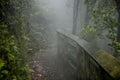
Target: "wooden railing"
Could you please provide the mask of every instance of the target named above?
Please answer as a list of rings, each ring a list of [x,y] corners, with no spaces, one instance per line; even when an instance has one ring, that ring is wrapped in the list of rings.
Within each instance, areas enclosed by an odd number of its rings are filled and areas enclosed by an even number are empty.
[[[90,44],[83,40],[78,38],[77,36],[70,34],[64,31],[59,30],[57,31],[58,41],[58,61],[56,61],[60,64],[58,66],[59,74],[60,72],[64,80],[120,80],[120,61],[118,60],[110,54],[102,50],[100,50],[95,47],[90,46]]]

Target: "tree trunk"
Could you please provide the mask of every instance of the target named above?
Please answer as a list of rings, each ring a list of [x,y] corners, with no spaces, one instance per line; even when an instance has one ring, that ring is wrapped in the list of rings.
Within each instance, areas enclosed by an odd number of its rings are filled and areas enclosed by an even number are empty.
[[[73,13],[73,29],[72,33],[75,34],[76,34],[77,24],[77,20],[78,12],[79,0],[74,0],[74,4]]]
[[[118,13],[119,13],[118,21],[120,24],[120,0],[115,0],[117,8]],[[117,41],[120,42],[120,26],[118,26],[117,35]]]

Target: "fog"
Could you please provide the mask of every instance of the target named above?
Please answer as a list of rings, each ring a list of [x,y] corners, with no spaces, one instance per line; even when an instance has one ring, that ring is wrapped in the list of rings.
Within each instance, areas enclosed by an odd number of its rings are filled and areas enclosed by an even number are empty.
[[[114,55],[113,45],[112,47],[107,44],[112,44],[112,41],[107,37],[110,33],[109,32],[110,26],[104,24],[104,22],[108,22],[104,19],[108,19],[114,17],[114,20],[118,21],[117,20],[118,15],[116,15],[117,11],[110,12],[111,13],[110,15],[106,17],[105,16],[107,11],[109,12],[110,5],[115,6],[112,1],[111,3],[111,4],[102,2],[101,0],[97,1],[88,1],[88,4],[85,4],[84,0],[33,0],[30,11],[30,17],[29,19],[31,27],[30,28],[30,37],[31,53],[30,68],[34,70],[35,72],[31,74],[33,80],[81,80],[85,80],[89,79],[94,80],[99,79],[97,78],[98,76],[100,80],[102,80],[104,76],[102,78],[101,76],[103,72],[109,74],[109,73],[103,71],[106,64],[100,64],[102,59],[103,63],[104,63],[104,61],[102,53],[107,56],[108,59],[109,55],[110,54]],[[97,53],[100,49],[101,49],[106,51],[110,53],[102,52],[100,52],[100,56],[96,55]],[[106,80],[108,76],[106,74]],[[106,5],[108,7],[103,7]],[[102,66],[103,67],[98,67],[98,66]],[[100,4],[104,5],[104,6],[100,6],[102,5]],[[99,11],[99,7],[101,8]],[[106,18],[103,19],[104,16]],[[93,76],[96,75],[97,77]],[[96,71],[99,70],[98,72]]]
[[[39,9],[41,13],[42,11],[43,16],[44,17],[45,17],[49,24],[45,25],[50,29],[47,31],[48,37],[53,37],[51,36],[55,35],[56,29],[63,29],[69,31],[67,32],[72,32],[73,20],[73,0],[35,0],[34,6],[35,5],[37,5],[38,9],[38,11]],[[42,15],[38,15],[38,17],[41,16],[42,16]],[[42,22],[44,22],[43,20]]]
[[[60,28],[68,30],[70,33],[72,30],[72,24],[73,20],[72,22],[73,14],[73,10],[72,12],[73,8],[73,4],[72,3],[74,2],[72,2],[69,0],[70,1],[66,0],[50,0],[42,1],[44,0],[39,0],[39,2],[45,2],[47,7],[46,10],[48,10],[48,15],[52,18],[49,20],[53,21],[49,24],[50,26],[49,25],[51,32],[55,32],[56,29]]]
[[[62,74],[58,73],[57,67],[58,63],[56,63],[57,57],[57,36],[56,30],[60,29],[65,30],[70,33],[72,33],[73,21],[73,0],[33,0],[32,9],[30,24],[31,24],[30,34],[33,39],[32,44],[34,45],[33,48],[35,48],[33,52],[36,52],[32,54],[34,54],[34,58],[32,55],[32,58],[38,63],[31,63],[31,65],[34,65],[30,68],[38,67],[35,65],[38,65],[42,67],[42,71],[46,72],[46,73],[48,76],[52,76],[51,74],[47,74],[46,69],[49,71],[53,72],[54,75],[55,73],[54,79],[50,79],[53,80],[57,80],[56,76],[57,77],[61,80],[62,80]],[[44,73],[39,73],[42,74],[42,78],[44,78]],[[39,78],[33,77],[33,79],[37,79],[39,80]],[[45,78],[44,80],[46,80]]]

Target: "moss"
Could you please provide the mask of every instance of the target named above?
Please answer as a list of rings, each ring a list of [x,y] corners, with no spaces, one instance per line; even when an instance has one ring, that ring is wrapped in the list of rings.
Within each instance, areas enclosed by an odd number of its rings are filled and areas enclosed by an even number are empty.
[[[102,50],[99,51],[94,55],[97,61],[102,68],[103,66],[103,68],[109,75],[115,79],[116,79],[120,78],[120,61],[114,57],[110,54]]]

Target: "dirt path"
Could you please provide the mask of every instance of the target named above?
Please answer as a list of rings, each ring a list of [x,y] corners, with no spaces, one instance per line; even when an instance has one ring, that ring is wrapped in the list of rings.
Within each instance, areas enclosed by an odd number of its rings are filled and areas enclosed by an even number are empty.
[[[59,76],[59,74],[58,76],[56,71],[55,70],[55,66],[56,68],[55,63],[55,58],[56,54],[55,56],[56,50],[55,45],[53,45],[49,46],[45,51],[43,50],[42,52],[42,50],[34,54],[29,57],[29,63],[31,70],[31,72],[32,80],[61,80]]]

